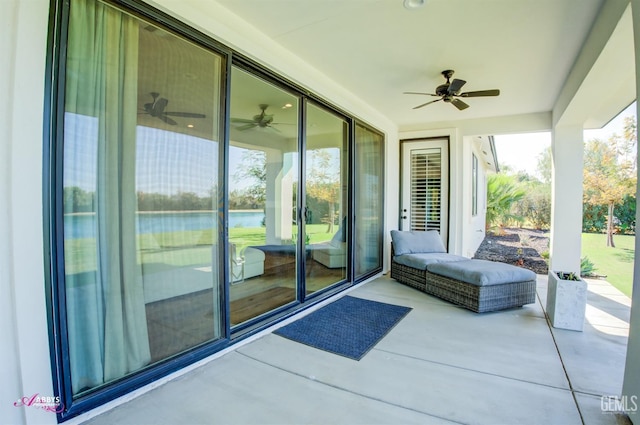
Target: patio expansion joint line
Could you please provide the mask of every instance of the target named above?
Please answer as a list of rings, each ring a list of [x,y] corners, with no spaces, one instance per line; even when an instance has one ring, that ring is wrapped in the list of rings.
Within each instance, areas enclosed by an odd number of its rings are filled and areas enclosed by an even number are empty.
[[[512,377],[490,372],[470,368],[451,364],[438,361],[421,358],[387,350],[373,348],[375,350],[415,360],[439,365],[456,369],[468,371],[485,375],[492,376],[508,380],[554,389],[562,391],[570,391],[570,389],[565,388],[553,385],[530,381],[525,379]]]
[[[273,364],[236,350],[236,353],[249,359],[284,372],[304,379],[308,381],[315,382],[321,385],[338,390],[343,392],[398,408],[418,413],[423,415],[453,423],[464,425],[468,425],[467,423],[444,417],[430,413],[394,403],[375,397],[353,391],[330,383],[315,379],[303,374],[289,370]]]
[[[548,329],[555,347],[567,381],[569,386],[570,392],[572,396],[582,423],[584,425],[585,421],[576,396],[576,392],[579,392],[574,389],[563,359],[551,325],[550,320],[540,298],[540,297],[536,290],[536,296],[544,313]]]

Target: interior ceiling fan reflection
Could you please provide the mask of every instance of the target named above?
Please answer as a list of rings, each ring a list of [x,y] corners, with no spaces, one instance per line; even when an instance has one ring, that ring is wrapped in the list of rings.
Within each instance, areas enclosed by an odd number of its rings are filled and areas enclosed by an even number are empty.
[[[164,111],[168,104],[168,99],[164,98],[159,98],[160,94],[157,92],[152,92],[149,94],[153,97],[153,102],[144,104],[144,112],[140,112],[143,114],[147,114],[153,117],[155,117],[171,125],[177,125],[177,122],[169,117],[172,116],[176,117],[199,118],[204,118],[207,116],[199,113],[170,111]]]
[[[451,70],[445,70],[440,73],[446,78],[446,83],[439,85],[436,89],[435,94],[431,93],[413,92],[404,92],[404,94],[413,94],[439,97],[441,98],[424,103],[414,107],[413,109],[418,109],[430,104],[441,101],[452,104],[459,110],[463,110],[469,107],[469,105],[458,98],[463,97],[474,97],[497,96],[500,94],[500,90],[496,89],[466,92],[460,93],[461,88],[466,84],[466,80],[455,79],[451,82],[450,79],[455,71]]]
[[[236,118],[231,118],[231,123],[242,124],[236,127],[238,130],[243,131],[255,128],[267,128],[277,132],[281,132],[276,128],[272,125],[295,125],[290,123],[286,123],[274,122],[274,114],[267,114],[266,111],[269,105],[265,104],[260,104],[259,107],[261,111],[258,115],[254,115],[252,119]]]

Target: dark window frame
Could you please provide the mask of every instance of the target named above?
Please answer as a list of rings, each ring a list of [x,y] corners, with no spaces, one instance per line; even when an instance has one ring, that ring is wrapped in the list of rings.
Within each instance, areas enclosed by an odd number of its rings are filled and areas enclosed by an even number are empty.
[[[472,189],[471,187],[472,195],[472,216],[475,217],[478,215],[478,197],[479,191],[478,193],[479,179],[479,163],[478,158],[475,153],[472,153]]]

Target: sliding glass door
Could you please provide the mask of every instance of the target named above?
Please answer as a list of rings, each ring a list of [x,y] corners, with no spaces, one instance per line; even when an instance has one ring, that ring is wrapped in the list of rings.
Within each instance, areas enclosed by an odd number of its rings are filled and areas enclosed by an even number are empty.
[[[305,220],[304,227],[306,271],[306,293],[310,294],[345,280],[347,276],[348,252],[347,242],[349,233],[348,207],[348,145],[349,125],[345,119],[314,104],[308,104],[306,121],[305,182]]]
[[[300,98],[266,80],[239,67],[232,67],[228,184],[228,219],[230,311],[231,325],[236,326],[291,303],[304,300],[305,296],[346,280],[347,275],[348,197],[348,123],[344,118],[307,101],[306,108],[304,162],[300,152]],[[304,188],[299,185],[301,172],[304,172]],[[302,208],[298,202],[298,196],[307,201]],[[300,294],[299,288],[304,288],[304,295]]]
[[[298,253],[297,194],[299,178],[298,146],[299,142],[299,101],[297,97],[271,83],[237,67],[233,67],[231,78],[229,161],[227,181],[228,187],[228,229],[230,308],[231,325],[235,326],[297,300]]]

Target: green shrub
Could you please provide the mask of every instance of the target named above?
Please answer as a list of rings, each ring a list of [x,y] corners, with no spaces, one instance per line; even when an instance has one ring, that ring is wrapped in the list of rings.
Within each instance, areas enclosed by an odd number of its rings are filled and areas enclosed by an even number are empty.
[[[524,197],[526,192],[522,185],[517,180],[515,176],[503,174],[496,174],[489,176],[487,183],[487,202],[486,219],[488,227],[503,227],[513,222],[521,222],[525,219],[513,211],[513,205]]]
[[[594,274],[594,273],[597,269],[592,261],[586,256],[581,258],[580,274],[583,276],[590,276]]]

